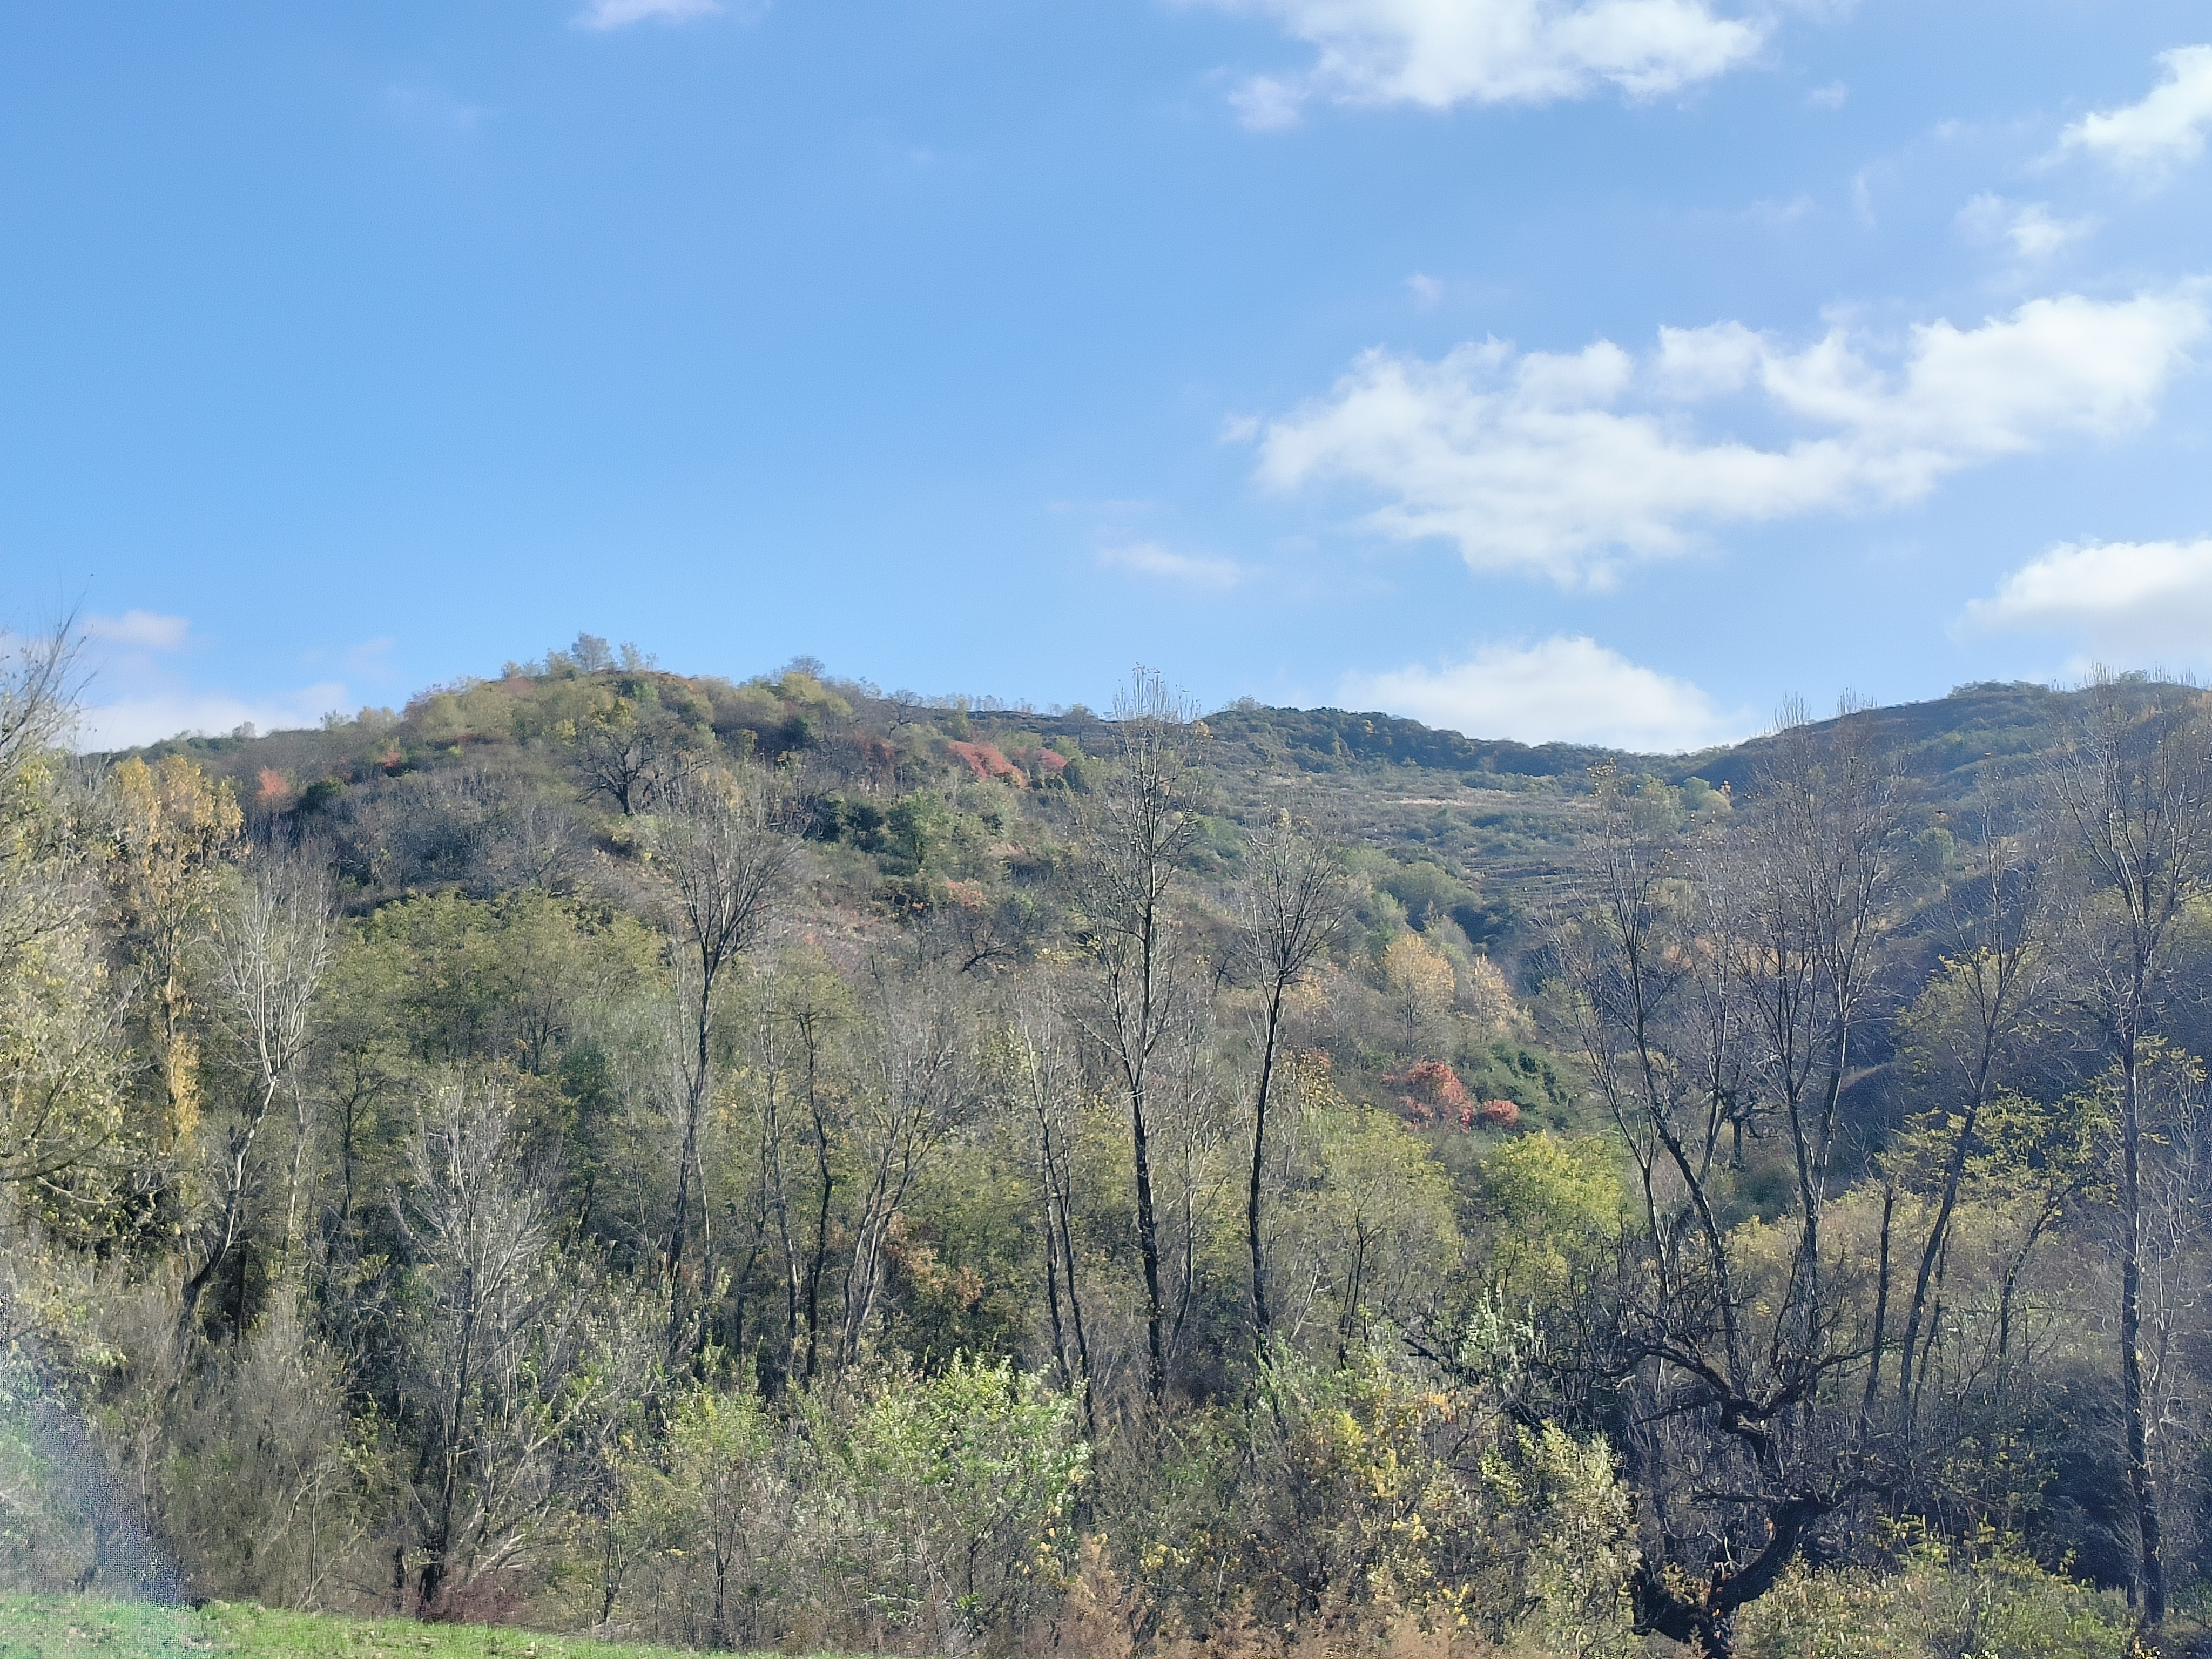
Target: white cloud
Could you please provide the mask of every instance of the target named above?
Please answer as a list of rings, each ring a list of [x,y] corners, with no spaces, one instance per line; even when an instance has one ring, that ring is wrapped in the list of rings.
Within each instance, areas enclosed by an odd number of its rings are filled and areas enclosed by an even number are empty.
[[[1838,81],[1811,91],[1807,95],[1806,101],[1809,106],[1828,110],[1838,110],[1843,108],[1848,100],[1849,88],[1844,82]]]
[[[1852,179],[1851,190],[1854,211],[1863,225],[1871,228],[1878,223],[1873,201],[1869,170],[1863,168]]]
[[[2009,241],[2015,257],[2024,264],[2040,263],[2069,244],[2089,234],[2096,228],[2094,219],[2061,220],[2054,216],[2045,203],[2015,203],[1996,194],[1984,192],[1972,198],[1956,216],[1960,230],[1971,239],[1982,242]]]
[[[342,684],[329,681],[270,698],[249,699],[222,692],[156,691],[82,708],[74,739],[79,749],[88,751],[101,751],[139,746],[190,732],[224,734],[249,721],[262,732],[316,726],[325,711],[349,707],[349,690]]]
[[[1444,285],[1439,280],[1420,272],[1416,272],[1407,279],[1407,286],[1413,295],[1417,305],[1425,309],[1431,308],[1443,297]]]
[[[1102,566],[1165,579],[1196,587],[1224,591],[1238,586],[1256,574],[1251,568],[1229,559],[1180,553],[1156,543],[1141,542],[1102,550],[1097,558]]]
[[[611,31],[645,21],[683,22],[719,13],[722,9],[718,0],[592,0],[574,20],[578,27],[595,31]]]
[[[87,618],[82,630],[88,638],[111,645],[146,650],[174,651],[184,646],[189,629],[189,619],[133,608],[118,617],[94,615]]]
[[[2195,45],[2164,52],[2156,59],[2166,69],[2166,78],[2141,101],[2111,111],[2092,113],[2063,130],[2061,149],[2081,149],[2124,170],[2154,180],[2170,168],[2195,160],[2203,152],[2207,128],[2212,128],[2212,45]]]
[[[1966,629],[1988,632],[2058,633],[2075,637],[2100,659],[2148,666],[2161,661],[2203,661],[2212,650],[2212,537],[2189,542],[2061,544],[2006,576],[1993,596],[1969,603],[1963,621]]]
[[[1556,635],[1529,645],[1486,645],[1467,661],[1435,669],[1419,665],[1373,675],[1346,675],[1339,696],[1348,708],[1376,708],[1476,737],[1597,744],[1647,752],[1679,752],[1741,738],[1756,727],[1748,713],[1723,714],[1697,685],[1638,665],[1584,635]]]
[[[1759,223],[1778,227],[1796,222],[1813,211],[1814,204],[1809,195],[1801,194],[1784,201],[1765,199],[1755,201],[1747,211],[1748,216]]]
[[[1232,96],[1246,124],[1261,129],[1291,125],[1313,97],[1364,105],[1408,104],[1440,110],[1464,102],[1536,104],[1588,95],[1610,86],[1635,99],[1662,95],[1720,75],[1753,58],[1765,41],[1765,24],[1723,16],[1705,0],[1212,0],[1228,9],[1265,17],[1316,51],[1316,61],[1303,75],[1255,77]]]
[[[1941,321],[1915,326],[1899,349],[1875,355],[1840,326],[1800,350],[1733,321],[1692,330],[1662,329],[1657,349],[1640,358],[1603,339],[1575,354],[1522,353],[1494,338],[1430,361],[1377,349],[1361,356],[1328,394],[1261,427],[1258,477],[1285,492],[1334,482],[1383,498],[1364,523],[1390,538],[1451,539],[1472,568],[1542,572],[1564,583],[1607,581],[1620,556],[1660,557],[1686,551],[1706,527],[1906,503],[1924,497],[1946,474],[2072,436],[2114,437],[2151,419],[2166,384],[2208,325],[2195,287],[2110,302],[2069,295],[2037,299],[1971,329]],[[1785,434],[1767,445],[1700,434],[1691,421],[1695,405],[1721,398]]]

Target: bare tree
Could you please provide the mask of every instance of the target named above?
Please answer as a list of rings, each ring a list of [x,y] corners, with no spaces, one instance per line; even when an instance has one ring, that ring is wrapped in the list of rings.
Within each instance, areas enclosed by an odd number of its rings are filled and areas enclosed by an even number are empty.
[[[856,1359],[875,1310],[896,1224],[914,1182],[947,1134],[965,1120],[975,1097],[975,1084],[967,1066],[957,1010],[944,983],[925,984],[909,1000],[878,960],[870,965],[868,1014],[872,1026],[867,1077],[855,1100],[854,1133],[859,1202],[845,1290],[838,1353],[841,1369]]]
[[[2149,1425],[2142,1352],[2143,1108],[2140,1073],[2147,1041],[2155,1035],[2166,981],[2191,905],[2204,891],[2212,859],[2212,737],[2196,693],[2175,685],[2138,689],[2101,674],[2088,685],[2049,768],[2048,780],[2055,809],[2088,887],[2069,954],[2079,978],[2075,995],[2094,1022],[2120,1075],[2120,1353],[2126,1460],[2138,1534],[2137,1593],[2146,1624],[2162,1622],[2166,1600],[2159,1499],[2148,1453]]]
[[[1556,926],[1552,944],[1568,1029],[1597,1095],[1612,1112],[1635,1163],[1642,1221],[1614,1299],[1594,1335],[1589,1364],[1628,1395],[1624,1451],[1649,1502],[1638,1510],[1646,1547],[1631,1583],[1639,1626],[1724,1656],[1736,1611],[1771,1588],[1823,1521],[1863,1488],[1842,1442],[1825,1429],[1817,1407],[1831,1380],[1864,1358],[1845,1288],[1804,1270],[1817,1237],[1817,1194],[1783,1224],[1796,1233],[1782,1263],[1744,1243],[1721,1218],[1717,1158],[1722,1128],[1739,1109],[1736,1091],[1771,1068],[1744,1064],[1740,1048],[1761,1059],[1770,1033],[1743,1012],[1752,990],[1740,968],[1747,941],[1719,931],[1729,916],[1682,877],[1689,854],[1658,805],[1629,795],[1614,775],[1600,775],[1601,818],[1588,908]]]
[[[677,973],[678,1033],[674,1104],[678,1132],[677,1183],[665,1249],[672,1352],[680,1342],[684,1327],[683,1262],[693,1218],[695,1184],[701,1182],[699,1131],[712,1096],[716,1041],[716,996],[726,968],[764,939],[789,895],[799,854],[763,776],[708,775],[690,779],[670,799],[671,811],[655,823],[651,850],[671,920],[672,963]]]
[[[1877,930],[1895,878],[1895,852],[1900,825],[1893,764],[1867,744],[1868,726],[1848,704],[1836,722],[1820,731],[1793,707],[1775,734],[1775,749],[1725,861],[1711,872],[1729,915],[1730,965],[1742,988],[1762,1085],[1778,1109],[1790,1140],[1802,1218],[1799,1257],[1808,1316],[1823,1305],[1820,1232],[1839,1104],[1872,984]]]
[[[641,1331],[617,1296],[601,1293],[593,1264],[555,1252],[550,1206],[520,1166],[510,1099],[487,1087],[444,1089],[423,1110],[411,1152],[411,1181],[397,1217],[410,1248],[417,1296],[411,1300],[404,1401],[420,1434],[412,1498],[419,1565],[412,1594],[417,1609],[435,1616],[451,1612],[473,1584],[509,1565],[528,1549],[562,1499],[567,1481],[580,1478],[603,1449],[593,1443],[613,1401],[631,1396],[650,1379]]]
[[[627,817],[660,810],[677,799],[706,760],[702,745],[673,713],[655,703],[618,697],[611,707],[579,723],[572,763],[585,796],[603,795]]]
[[[1350,890],[1334,852],[1286,812],[1282,813],[1251,836],[1238,916],[1243,951],[1256,975],[1262,1001],[1259,1069],[1254,1100],[1253,1133],[1246,1208],[1255,1343],[1264,1348],[1270,1326],[1262,1239],[1261,1209],[1268,1112],[1285,1000],[1323,957],[1351,915]]]
[[[1078,1083],[1062,1035],[1060,1011],[1048,996],[1042,1006],[1024,1011],[1011,1023],[1006,1036],[1011,1064],[1008,1082],[1012,1110],[1030,1119],[1036,1138],[1041,1220],[1045,1249],[1047,1304],[1056,1374],[1063,1389],[1080,1393],[1086,1434],[1097,1436],[1096,1390],[1073,1230],[1074,1190],[1071,1160]]]
[[[1080,1024],[1116,1072],[1130,1111],[1138,1238],[1145,1289],[1149,1397],[1156,1406],[1164,1397],[1168,1369],[1152,1166],[1151,1113],[1157,1063],[1170,1032],[1196,1017],[1184,980],[1167,904],[1182,866],[1203,829],[1196,809],[1198,744],[1192,709],[1155,673],[1140,669],[1112,708],[1118,757],[1085,828],[1081,938],[1096,970],[1094,997]]]
[[[2053,919],[2035,825],[2023,836],[2002,835],[1993,820],[1985,821],[1978,868],[1972,881],[1954,890],[1956,952],[1944,957],[1908,1026],[1927,1060],[1954,1088],[1959,1108],[1948,1115],[1948,1147],[1937,1179],[1936,1210],[1923,1244],[1899,1352],[1898,1405],[1908,1425],[1917,1406],[1915,1374],[1922,1325],[1982,1117],[2017,1054],[2027,1019],[2051,986],[2057,964],[2051,938]],[[1878,1314],[1868,1384],[1869,1398],[1878,1386],[1883,1361],[1881,1321]]]
[[[280,1093],[292,1095],[297,1133],[288,1194],[283,1248],[289,1253],[294,1243],[301,1170],[308,1130],[300,1069],[310,1045],[312,1003],[331,959],[331,897],[326,873],[316,864],[272,854],[255,862],[235,902],[218,915],[214,933],[214,957],[222,994],[216,1018],[248,1066],[249,1094],[229,1128],[219,1171],[220,1209],[210,1225],[200,1265],[184,1281],[178,1329],[189,1334],[203,1293],[235,1249],[244,1222],[255,1146]]]

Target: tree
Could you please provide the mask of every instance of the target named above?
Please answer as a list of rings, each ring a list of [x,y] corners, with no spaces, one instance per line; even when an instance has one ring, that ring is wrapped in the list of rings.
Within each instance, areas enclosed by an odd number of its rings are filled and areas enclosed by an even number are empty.
[[[76,641],[65,627],[27,640],[0,632],[0,1182],[18,1185],[48,1181],[84,1164],[125,1127],[121,1085],[125,1060],[81,824],[58,744],[73,717],[70,683]]]
[[[28,637],[0,633],[0,804],[14,809],[18,787],[64,737],[76,716],[72,683],[80,642],[67,622],[43,634]]]
[[[707,758],[702,751],[713,744],[711,732],[702,738],[658,701],[617,696],[576,722],[573,763],[586,796],[604,795],[627,817],[656,811],[678,798]]]
[[[1597,1096],[1613,1114],[1638,1174],[1638,1235],[1589,1340],[1591,1378],[1627,1392],[1624,1454],[1649,1501],[1638,1516],[1647,1542],[1632,1581],[1638,1627],[1725,1656],[1735,1611],[1769,1591],[1826,1517],[1863,1489],[1850,1450],[1820,1409],[1829,1382],[1865,1358],[1850,1300],[1832,1277],[1813,1270],[1832,1093],[1816,1081],[1842,1048],[1832,1022],[1853,1007],[1850,987],[1835,983],[1838,933],[1869,933],[1873,920],[1836,896],[1866,893],[1859,834],[1837,834],[1830,812],[1862,823],[1844,805],[1825,808],[1804,785],[1770,807],[1770,828],[1752,849],[1755,902],[1741,912],[1747,932],[1718,932],[1733,917],[1681,877],[1689,861],[1672,817],[1600,774],[1601,813],[1586,908],[1555,926],[1552,947],[1567,1025]],[[1795,1214],[1753,1229],[1725,1224],[1719,1137],[1748,1084],[1799,1103],[1792,1135],[1801,1196]],[[1764,943],[1776,960],[1761,968],[1753,957]],[[1757,1014],[1742,1006],[1761,994],[1769,1001]]]
[[[1915,1369],[1923,1319],[1984,1114],[2006,1081],[2006,1069],[2018,1060],[2027,1019],[2049,988],[2057,965],[2051,939],[2052,915],[2036,841],[2000,835],[1993,823],[1985,823],[1980,868],[1961,898],[1958,952],[1945,957],[1906,1020],[1907,1032],[1923,1064],[1955,1090],[1957,1108],[1945,1115],[1948,1141],[1936,1182],[1936,1211],[1923,1244],[1899,1355],[1898,1404],[1908,1425],[1916,1409]],[[1870,1400],[1881,1372],[1883,1331],[1878,1316],[1867,1390]]]
[[[1742,811],[1714,884],[1729,910],[1728,963],[1742,992],[1759,1085],[1778,1107],[1790,1139],[1802,1218],[1797,1264],[1807,1287],[1802,1308],[1808,1321],[1822,1308],[1820,1227],[1840,1099],[1875,978],[1875,952],[1884,905],[1893,890],[1899,827],[1894,766],[1866,744],[1867,725],[1847,702],[1832,726],[1816,733],[1800,708],[1787,709],[1749,810]]]
[[[216,1172],[220,1206],[206,1228],[201,1264],[185,1279],[179,1313],[179,1332],[190,1334],[204,1291],[230,1260],[246,1218],[255,1147],[279,1093],[292,1093],[299,1131],[288,1193],[283,1248],[288,1255],[294,1243],[300,1176],[307,1128],[300,1069],[308,1048],[313,1000],[330,962],[331,915],[328,878],[319,866],[270,854],[256,862],[236,899],[219,915],[214,935],[216,975],[222,991],[216,1020],[246,1064],[246,1097],[228,1131]]]
[[[870,963],[866,988],[871,1042],[853,1106],[851,1134],[856,1198],[837,1358],[841,1370],[858,1359],[883,1287],[884,1273],[908,1193],[928,1160],[948,1134],[960,1126],[977,1097],[957,1009],[942,979],[909,991],[894,978],[880,958]]]
[[[1284,811],[1251,836],[1239,912],[1241,941],[1262,997],[1259,1070],[1254,1100],[1253,1133],[1246,1210],[1255,1343],[1264,1348],[1269,1326],[1261,1213],[1268,1110],[1286,998],[1322,959],[1351,915],[1350,890],[1332,850]]]
[[[2138,1534],[2136,1587],[2146,1625],[2160,1624],[2166,1603],[2159,1500],[2148,1454],[2149,1419],[2142,1356],[2143,1107],[2140,1072],[2147,1041],[2154,1036],[2168,975],[2212,862],[2212,739],[2197,695],[2178,687],[2136,688],[2100,674],[2086,689],[2078,714],[2069,722],[2047,772],[2051,799],[2088,892],[2069,951],[2077,973],[2076,1000],[2094,1024],[2119,1073],[2120,1231],[2119,1362],[2123,1388],[2126,1463]]]
[[[198,1052],[186,1024],[191,1011],[185,957],[211,921],[221,888],[222,860],[234,850],[244,819],[229,780],[210,780],[187,756],[172,753],[153,767],[136,757],[125,760],[111,774],[115,846],[110,878],[122,912],[123,925],[156,1006],[157,1064],[170,1130],[179,1138],[189,1136],[199,1115]]]
[[[1080,1395],[1085,1433],[1094,1438],[1097,1431],[1095,1382],[1074,1235],[1075,1185],[1072,1159],[1078,1086],[1062,1036],[1060,1010],[1049,999],[1042,1008],[1024,1012],[1010,1024],[1001,1046],[1002,1082],[1012,1112],[1029,1117],[1036,1130],[1042,1232],[1045,1248],[1047,1305],[1055,1370],[1062,1389]]]
[[[420,1612],[450,1616],[476,1583],[520,1559],[565,1497],[567,1486],[601,1462],[614,1403],[641,1393],[652,1376],[638,1326],[599,1285],[595,1264],[556,1252],[548,1205],[520,1164],[510,1095],[484,1085],[443,1088],[422,1109],[410,1153],[410,1182],[398,1216],[410,1251],[415,1293],[407,1305],[404,1402],[419,1445],[410,1489],[416,1567],[412,1599]]]
[[[1420,1047],[1423,1036],[1449,1007],[1456,984],[1450,961],[1417,934],[1409,932],[1392,939],[1382,956],[1382,976],[1386,997],[1400,1026],[1402,1048],[1409,1055]]]
[[[1156,1407],[1164,1398],[1168,1368],[1152,1154],[1157,1067],[1170,1035],[1194,1018],[1167,906],[1182,864],[1203,830],[1196,804],[1194,711],[1153,672],[1139,669],[1112,708],[1118,760],[1084,827],[1082,943],[1096,970],[1092,1003],[1080,1023],[1115,1070],[1130,1115],[1138,1240],[1145,1290],[1148,1396]]]
[[[653,862],[670,920],[678,999],[673,1102],[678,1130],[677,1178],[665,1257],[670,1304],[669,1339],[672,1354],[683,1339],[682,1272],[696,1183],[703,1188],[699,1134],[714,1084],[716,996],[725,969],[765,939],[789,894],[799,851],[763,775],[743,779],[722,774],[691,779],[670,799],[672,810],[656,820],[652,838]],[[702,1279],[711,1289],[711,1267]]]

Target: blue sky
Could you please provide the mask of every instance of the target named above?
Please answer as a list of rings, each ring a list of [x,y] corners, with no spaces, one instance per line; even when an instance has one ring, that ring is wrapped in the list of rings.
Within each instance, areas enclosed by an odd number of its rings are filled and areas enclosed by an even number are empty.
[[[0,15],[0,604],[20,626],[74,607],[91,633],[88,742],[306,720],[537,654],[582,629],[641,645],[672,668],[748,675],[805,653],[884,686],[1097,704],[1141,660],[1200,697],[1384,707],[1480,734],[1686,747],[1757,728],[1785,696],[1921,698],[1975,678],[2067,678],[2091,663],[2212,668],[2212,29],[2201,7],[2148,0],[1072,0],[507,1],[100,8],[24,0]]]

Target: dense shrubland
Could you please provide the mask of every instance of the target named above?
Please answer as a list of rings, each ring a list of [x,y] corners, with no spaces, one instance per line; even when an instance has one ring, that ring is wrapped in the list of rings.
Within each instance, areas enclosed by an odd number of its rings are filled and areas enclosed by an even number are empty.
[[[0,701],[0,1572],[20,1588],[126,1589],[529,1623],[705,1645],[1167,1653],[1301,1647],[1608,1655],[1671,1643],[1747,1654],[2109,1654],[2199,1599],[2212,1551],[2203,1440],[2205,1101],[2209,726],[2193,692],[2136,682],[2092,686],[1954,790],[1886,716],[1802,722],[1682,779],[1619,758],[1478,744],[1375,719],[1234,708],[1204,722],[1142,674],[1107,720],[884,695],[803,665],[746,684],[678,677],[586,637],[568,651],[307,732],[197,739],[97,763],[67,755],[67,641],[18,648]]]

